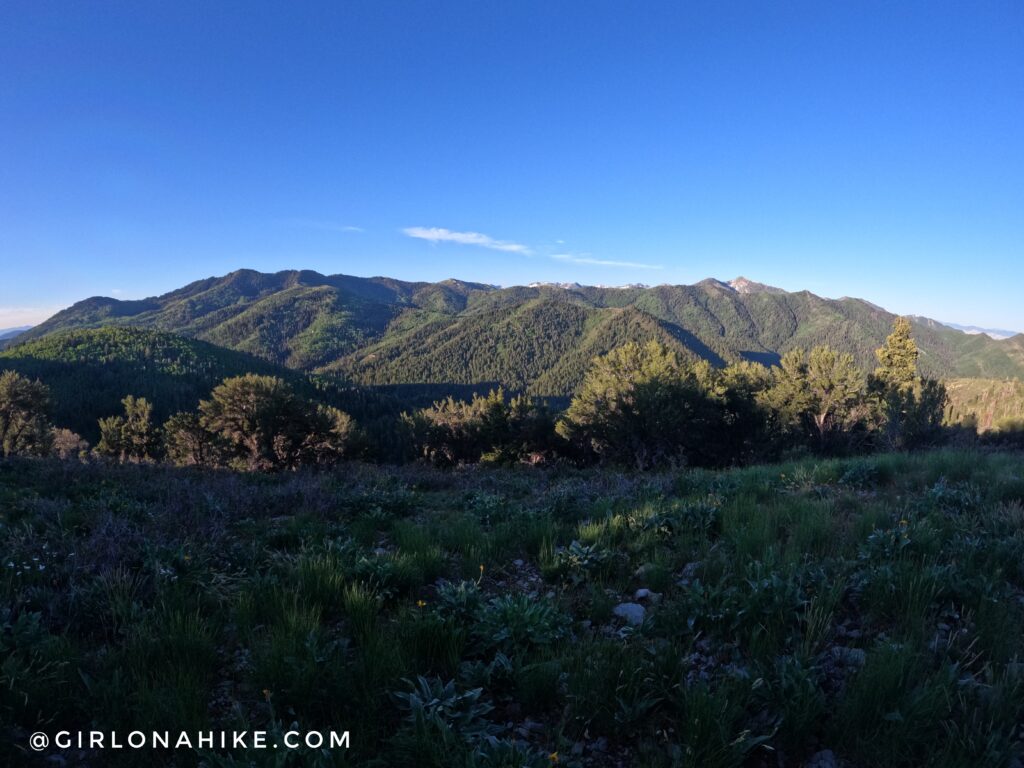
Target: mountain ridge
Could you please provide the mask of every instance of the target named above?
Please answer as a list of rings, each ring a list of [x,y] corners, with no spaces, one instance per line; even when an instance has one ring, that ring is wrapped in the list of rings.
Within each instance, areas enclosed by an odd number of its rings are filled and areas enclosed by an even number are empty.
[[[62,330],[129,325],[176,333],[304,371],[340,373],[357,384],[376,385],[500,383],[541,396],[566,396],[577,386],[591,357],[626,341],[658,338],[687,356],[707,359],[717,366],[746,359],[772,365],[789,349],[825,343],[852,353],[866,371],[874,366],[873,352],[885,339],[895,315],[861,298],[826,299],[807,291],[789,292],[741,277],[729,282],[709,278],[693,285],[600,286],[536,284],[501,287],[451,278],[437,283],[292,270],[270,273],[239,269],[225,276],[200,279],[163,295],[130,301],[95,296],[76,303],[18,337],[19,344]],[[1024,378],[1024,336],[997,341],[986,336],[965,334],[932,319],[913,318],[923,369],[929,376],[952,377]]]

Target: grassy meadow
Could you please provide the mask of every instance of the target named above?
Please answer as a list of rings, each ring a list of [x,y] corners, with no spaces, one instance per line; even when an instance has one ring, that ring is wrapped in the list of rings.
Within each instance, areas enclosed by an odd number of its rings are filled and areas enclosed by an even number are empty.
[[[807,460],[727,471],[687,470],[648,474],[554,468],[436,470],[350,464],[319,473],[257,474],[24,459],[0,461],[0,762],[13,765],[134,765],[143,753],[78,750],[35,754],[23,750],[29,733],[61,729],[344,729],[351,732],[350,750],[234,753],[155,751],[143,755],[151,766],[700,766],[1019,766],[1024,752],[1024,454],[945,450],[841,460]]]

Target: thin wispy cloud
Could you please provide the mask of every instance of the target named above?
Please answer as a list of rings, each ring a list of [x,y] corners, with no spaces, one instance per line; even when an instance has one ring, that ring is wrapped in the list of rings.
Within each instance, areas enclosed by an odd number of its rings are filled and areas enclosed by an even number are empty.
[[[562,254],[553,254],[550,258],[562,261],[577,264],[624,268],[659,270],[663,268],[661,265],[657,265],[627,261],[609,260],[593,258],[588,256],[579,256],[564,253]]]
[[[526,254],[532,253],[528,246],[519,243],[495,239],[485,234],[474,232],[461,232],[440,228],[409,227],[402,230],[404,234],[410,237],[436,243],[444,242],[465,245],[473,245],[499,251]]]
[[[366,231],[362,227],[347,225],[341,223],[323,220],[299,218],[278,219],[278,224],[283,226],[324,231],[354,233],[360,233]]]

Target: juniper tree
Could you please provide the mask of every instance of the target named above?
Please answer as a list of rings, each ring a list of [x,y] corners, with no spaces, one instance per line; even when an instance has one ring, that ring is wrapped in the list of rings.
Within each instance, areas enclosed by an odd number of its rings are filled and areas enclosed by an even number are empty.
[[[629,343],[595,359],[582,384],[557,428],[559,434],[576,446],[602,459],[633,463],[641,468],[667,462],[686,462],[702,465],[730,463],[740,458],[734,450],[740,435],[752,427],[746,418],[754,411],[747,395],[738,391],[727,397],[721,390],[730,386],[724,374],[704,361],[689,364],[660,342],[651,341],[646,344]],[[741,379],[755,389],[757,384],[737,369],[730,374],[734,384]]]
[[[285,381],[276,377],[248,374],[226,379],[214,389],[209,400],[200,401],[199,425],[224,442],[232,465],[251,470],[270,469],[293,469],[304,464],[323,463],[341,458],[348,446],[354,429],[353,420],[341,411],[316,404],[299,397]]]
[[[49,452],[52,439],[49,417],[50,401],[48,388],[38,380],[33,381],[14,371],[0,372],[0,451],[4,456],[17,455],[44,455]]]
[[[431,462],[440,465],[452,465],[483,460],[493,463],[511,463],[535,454],[541,456],[552,446],[553,424],[545,404],[525,396],[507,397],[501,387],[484,396],[474,393],[469,402],[448,398],[404,417],[419,455]]]
[[[211,466],[221,464],[223,445],[220,439],[201,424],[199,414],[188,412],[182,412],[173,415],[165,422],[162,429],[164,442],[164,449],[167,460],[178,466]]]
[[[854,430],[857,426],[865,394],[865,378],[850,354],[836,352],[828,346],[819,346],[812,349],[809,356],[801,349],[792,350],[783,356],[779,368],[775,370],[775,381],[767,398],[783,425],[791,431],[812,435],[817,446],[824,451],[835,446],[839,437]]]

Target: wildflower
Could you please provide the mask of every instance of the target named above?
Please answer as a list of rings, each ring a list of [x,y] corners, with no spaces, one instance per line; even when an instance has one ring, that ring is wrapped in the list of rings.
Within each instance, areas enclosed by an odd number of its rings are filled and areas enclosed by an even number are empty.
[[[557,750],[549,754],[548,758],[551,763],[555,764],[559,762],[559,756]]]
[[[418,602],[416,603],[417,607],[422,608],[426,607],[426,602],[421,599],[416,601]]]

